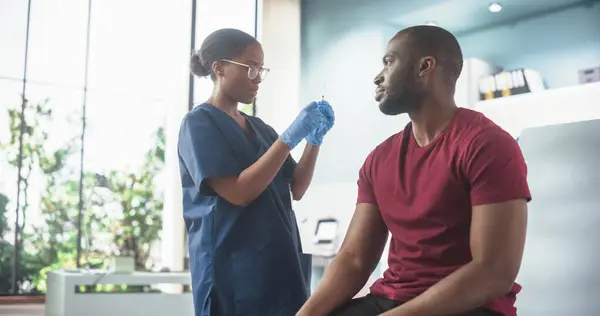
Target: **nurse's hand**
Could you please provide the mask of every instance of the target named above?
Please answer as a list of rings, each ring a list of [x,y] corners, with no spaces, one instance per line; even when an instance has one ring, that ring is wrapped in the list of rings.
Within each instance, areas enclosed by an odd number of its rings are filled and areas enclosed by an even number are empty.
[[[325,116],[319,108],[319,104],[316,102],[312,102],[304,108],[288,128],[280,135],[280,139],[292,149],[294,148],[305,138],[312,132],[321,126],[322,122],[325,121]]]
[[[327,133],[333,126],[335,122],[335,115],[333,110],[330,104],[326,101],[319,101],[318,104],[319,111],[324,115],[323,120],[318,128],[311,132],[306,138],[308,143],[312,145],[318,146],[322,144],[324,137]]]

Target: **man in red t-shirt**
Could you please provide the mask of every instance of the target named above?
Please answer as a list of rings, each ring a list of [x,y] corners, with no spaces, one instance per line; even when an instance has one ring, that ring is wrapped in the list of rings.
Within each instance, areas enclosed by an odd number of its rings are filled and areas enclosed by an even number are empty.
[[[390,316],[497,315],[516,316],[514,304],[520,286],[514,282],[520,266],[526,233],[527,203],[531,198],[526,178],[526,165],[517,143],[511,136],[480,113],[455,106],[454,99],[455,84],[462,68],[463,61],[460,47],[454,36],[442,28],[431,26],[417,26],[402,30],[391,39],[383,59],[384,69],[375,77],[376,97],[381,111],[389,116],[408,112],[411,122],[400,132],[390,137],[371,152],[359,173],[357,206],[344,241],[338,254],[327,270],[317,289],[298,314],[310,316],[329,315],[360,316],[383,315]],[[380,258],[390,231],[392,237],[389,249],[388,270],[372,285],[370,294],[362,298],[352,299],[364,285]]]

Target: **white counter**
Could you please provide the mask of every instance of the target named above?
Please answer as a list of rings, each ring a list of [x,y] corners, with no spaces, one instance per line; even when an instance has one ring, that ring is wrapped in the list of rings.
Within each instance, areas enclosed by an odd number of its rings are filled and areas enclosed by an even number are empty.
[[[191,285],[191,278],[189,272],[173,273],[161,273],[139,272],[124,274],[116,274],[105,271],[98,271],[82,272],[57,270],[48,272],[45,314],[47,316],[104,316],[108,315],[115,316],[137,316],[160,315],[194,316],[192,293],[76,293],[76,287],[82,285],[112,284],[117,285],[147,285],[168,284]]]

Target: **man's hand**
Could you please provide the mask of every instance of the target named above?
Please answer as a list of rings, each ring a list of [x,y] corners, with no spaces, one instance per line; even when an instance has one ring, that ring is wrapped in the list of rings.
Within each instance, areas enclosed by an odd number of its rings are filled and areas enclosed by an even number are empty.
[[[500,203],[483,205],[473,207],[472,216],[470,247],[473,258],[471,262],[442,280],[419,296],[395,309],[382,315],[388,316],[437,316],[456,315],[472,311],[509,292],[517,276],[521,262],[525,240],[527,221],[527,206],[525,198]]]
[[[328,315],[334,310],[355,296],[365,284],[379,261],[387,240],[388,231],[376,205],[363,203],[357,206],[341,247],[335,258],[327,269],[316,290],[297,314],[299,316],[323,316]]]

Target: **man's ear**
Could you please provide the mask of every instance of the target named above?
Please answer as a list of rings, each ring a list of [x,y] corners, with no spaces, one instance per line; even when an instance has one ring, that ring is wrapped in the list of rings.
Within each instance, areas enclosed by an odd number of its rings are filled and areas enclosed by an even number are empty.
[[[419,77],[429,74],[433,71],[436,65],[436,61],[434,57],[430,56],[426,56],[426,57],[421,58],[419,62],[419,68],[418,73]]]

